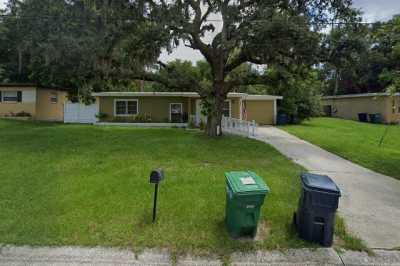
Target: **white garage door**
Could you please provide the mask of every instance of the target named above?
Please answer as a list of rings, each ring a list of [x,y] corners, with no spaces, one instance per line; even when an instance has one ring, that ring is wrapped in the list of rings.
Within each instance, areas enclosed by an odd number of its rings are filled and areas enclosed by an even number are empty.
[[[98,106],[96,103],[90,105],[86,105],[81,103],[75,103],[67,102],[64,106],[64,123],[81,123],[92,124],[97,122],[98,120],[96,117],[99,111]]]

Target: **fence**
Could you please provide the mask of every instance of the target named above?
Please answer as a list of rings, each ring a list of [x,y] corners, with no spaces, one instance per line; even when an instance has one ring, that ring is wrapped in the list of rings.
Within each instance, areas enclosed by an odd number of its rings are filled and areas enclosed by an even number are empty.
[[[256,134],[257,126],[258,126],[256,122],[254,120],[252,121],[248,121],[232,118],[227,117],[223,117],[221,125],[222,125],[222,130],[228,133],[246,136],[248,137],[257,135]]]
[[[67,102],[64,106],[64,123],[83,123],[92,124],[97,122],[97,120],[96,115],[97,115],[99,111],[98,106],[97,104],[86,105],[82,103],[75,103]]]

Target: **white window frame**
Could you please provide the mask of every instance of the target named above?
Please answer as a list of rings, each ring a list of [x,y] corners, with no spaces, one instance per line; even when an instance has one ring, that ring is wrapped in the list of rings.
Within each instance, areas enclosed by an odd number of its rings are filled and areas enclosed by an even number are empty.
[[[232,100],[230,99],[228,99],[224,101],[224,103],[227,102],[229,102],[229,118],[232,118]]]
[[[169,108],[169,121],[172,121],[172,114],[171,116],[172,112],[171,114],[172,109],[172,105],[180,105],[181,109],[181,115],[183,115],[183,104],[181,103],[170,103]]]
[[[57,104],[58,102],[58,93],[56,93],[52,92],[51,94],[50,92],[50,103],[53,104]],[[55,99],[55,101],[52,100]]]
[[[1,98],[2,96],[2,102],[5,103],[18,103],[18,94],[18,90],[4,90],[6,91],[2,91]],[[12,92],[16,93],[16,96],[17,100],[13,101],[7,100],[5,100],[5,97],[9,97],[10,96],[5,96],[6,93],[9,93]]]
[[[139,100],[137,99],[114,99],[114,116],[117,117],[124,117],[135,116],[139,114]],[[117,107],[116,103],[121,101],[122,102],[136,102],[136,114],[117,114]],[[128,108],[128,105],[125,107]],[[126,111],[128,111],[127,109]]]

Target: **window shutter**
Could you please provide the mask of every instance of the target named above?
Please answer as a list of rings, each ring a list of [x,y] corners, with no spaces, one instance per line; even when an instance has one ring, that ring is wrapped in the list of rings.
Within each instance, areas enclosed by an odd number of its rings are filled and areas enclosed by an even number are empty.
[[[17,91],[17,102],[22,102],[22,91]]]
[[[2,92],[0,90],[0,102],[2,102]]]

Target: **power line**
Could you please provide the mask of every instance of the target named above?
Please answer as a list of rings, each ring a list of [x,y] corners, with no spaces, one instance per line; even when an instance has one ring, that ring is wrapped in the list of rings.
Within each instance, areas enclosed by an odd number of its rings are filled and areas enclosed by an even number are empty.
[[[74,20],[79,23],[86,24],[92,22],[96,23],[94,22],[103,17],[94,15],[90,16],[81,16],[57,15],[53,15],[23,16],[18,16],[10,14],[0,14],[0,23],[2,18],[13,18],[25,20],[38,20],[61,19],[66,20],[64,19]],[[373,25],[380,22],[327,22],[323,24],[330,26],[335,25]],[[267,36],[270,38],[265,42],[282,41],[295,41],[300,36]],[[107,17],[107,21],[123,21],[131,23],[135,23],[137,21],[132,17],[121,17],[113,18]],[[223,22],[223,20],[215,19],[209,19],[204,22]],[[265,43],[251,43],[255,47],[266,46]],[[255,20],[251,22],[269,22],[273,20],[262,19],[264,20]],[[328,42],[342,42],[339,40],[331,40]],[[386,26],[390,22],[385,22],[384,22]],[[300,26],[310,26],[308,25],[297,25]]]
[[[103,18],[97,15],[87,16],[54,15],[41,15],[31,16],[23,15],[21,16],[9,14],[0,14],[0,17],[7,18],[11,18],[27,20],[50,19],[60,18],[65,19],[92,20],[94,19]],[[342,22],[328,21],[326,22],[315,22],[310,24],[315,25],[323,25],[328,26],[335,25],[339,26],[344,25],[375,25],[381,23],[388,24],[392,24],[394,23],[381,21],[371,22],[360,21],[356,22]],[[112,21],[131,21],[135,19],[134,17],[107,17],[107,20]],[[271,19],[260,19],[252,20],[251,23],[264,22],[269,22],[273,21],[272,17]],[[215,22],[222,23],[225,22],[221,19],[206,19],[202,22]]]

